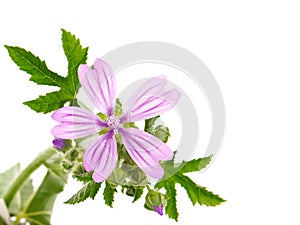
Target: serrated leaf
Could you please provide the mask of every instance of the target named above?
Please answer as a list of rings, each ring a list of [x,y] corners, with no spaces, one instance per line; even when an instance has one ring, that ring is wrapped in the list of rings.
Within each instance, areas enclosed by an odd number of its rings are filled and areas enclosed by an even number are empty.
[[[51,112],[64,106],[65,103],[71,99],[72,99],[72,96],[62,91],[57,91],[55,92],[48,93],[44,96],[39,96],[37,99],[25,102],[23,104],[28,106],[33,110],[37,112],[41,112],[46,113]]]
[[[51,225],[50,220],[53,207],[58,194],[63,191],[64,185],[66,184],[65,180],[49,171],[48,171],[37,191],[34,194],[28,202],[23,212],[27,221],[29,221],[31,225]]]
[[[73,173],[73,178],[74,178],[81,182],[86,183],[92,181],[93,181],[93,180],[92,176],[93,172],[94,171],[88,172],[87,173],[81,164]]]
[[[184,166],[180,169],[179,173],[185,173],[201,171],[203,169],[211,162],[211,156],[203,158],[201,158],[192,160],[187,162],[183,162]]]
[[[132,202],[136,202],[139,198],[140,199],[143,193],[144,187],[137,187],[134,195],[134,198]]]
[[[63,29],[62,30],[62,41],[64,52],[67,58],[68,62],[68,74],[66,78],[66,84],[67,82],[66,88],[74,95],[75,95],[79,87],[78,70],[79,65],[84,64],[86,65],[88,48],[83,48],[80,43],[79,39],[78,39],[72,34]]]
[[[202,158],[184,162],[180,165],[179,166],[174,164],[174,156],[172,160],[165,161],[161,163],[161,164],[164,169],[164,176],[161,180],[156,183],[155,188],[159,189],[164,188],[166,192],[167,199],[166,212],[169,216],[177,221],[178,217],[178,212],[176,206],[176,191],[175,187],[176,183],[180,184],[186,191],[194,206],[197,202],[201,205],[212,206],[216,206],[226,201],[214,193],[207,190],[206,188],[195,183],[188,177],[183,174],[186,173],[199,171],[204,168],[210,163],[211,157]]]
[[[177,208],[176,201],[176,197],[177,193],[175,188],[175,184],[173,183],[168,183],[164,186],[166,190],[167,203],[165,209],[166,214],[170,217],[169,218],[173,219],[177,221],[178,221],[178,218],[179,214]]]
[[[106,182],[106,186],[103,193],[104,198],[105,202],[105,204],[111,207],[113,207],[114,197],[114,193],[115,195],[116,189],[113,187],[112,187],[110,183]]]
[[[88,198],[90,198],[94,199],[99,190],[101,186],[101,183],[96,183],[93,181],[89,181],[91,182],[86,183],[80,190],[67,201],[64,203],[69,204],[74,204],[79,203],[84,201]]]
[[[64,83],[65,82],[65,78],[55,73],[48,69],[46,65],[45,61],[43,61],[38,57],[31,53],[31,52],[19,47],[7,46],[5,46],[11,58],[17,65],[20,69],[26,72],[31,75],[30,80],[38,84],[47,85],[57,86],[61,87]]]
[[[62,36],[63,48],[68,61],[68,76],[63,77],[48,69],[45,62],[33,54],[31,52],[19,47],[5,46],[12,60],[18,65],[20,69],[31,75],[30,80],[38,84],[56,86],[61,87],[59,91],[52,92],[33,100],[23,103],[28,106],[29,106],[33,111],[47,113],[62,107],[66,102],[70,102],[70,105],[77,105],[76,95],[79,85],[78,73],[77,71],[80,64],[85,64],[87,59],[87,54],[88,48],[82,48],[79,40],[69,32],[62,30]]]
[[[216,206],[226,201],[217,195],[211,192],[206,190],[206,188],[196,184],[189,177],[182,175],[178,175],[176,178],[176,182],[186,189],[188,195],[194,206],[197,202],[201,205],[212,206]]]

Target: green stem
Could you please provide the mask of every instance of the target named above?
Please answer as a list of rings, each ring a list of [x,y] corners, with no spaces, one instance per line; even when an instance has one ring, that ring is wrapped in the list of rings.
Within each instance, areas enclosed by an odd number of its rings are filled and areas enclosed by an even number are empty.
[[[24,183],[34,171],[40,167],[44,162],[56,153],[55,150],[52,149],[52,147],[50,147],[48,148],[37,156],[20,174],[17,178],[13,183],[6,193],[3,198],[7,206],[9,206],[13,198],[17,192],[22,186]]]

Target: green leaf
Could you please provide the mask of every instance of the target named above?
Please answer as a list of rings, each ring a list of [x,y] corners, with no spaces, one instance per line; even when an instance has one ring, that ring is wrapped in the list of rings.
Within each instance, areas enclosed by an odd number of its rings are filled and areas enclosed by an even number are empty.
[[[17,65],[20,69],[26,72],[31,75],[30,80],[33,81],[38,84],[46,85],[59,86],[63,86],[64,82],[65,82],[65,78],[55,73],[48,69],[46,65],[45,61],[41,61],[41,59],[33,54],[31,52],[19,47],[7,46],[5,46],[11,58]]]
[[[67,58],[68,62],[68,74],[66,78],[67,83],[66,88],[75,96],[76,93],[79,87],[78,70],[79,65],[84,64],[86,64],[87,58],[88,48],[83,48],[80,43],[79,39],[78,39],[72,34],[63,29],[62,30],[62,41],[64,52]]]
[[[28,179],[20,189],[15,195],[9,206],[9,212],[14,215],[16,215],[21,211],[22,211],[33,192],[32,180]],[[17,165],[8,170],[0,175],[0,184],[1,182],[0,189],[0,199],[5,194],[21,171],[20,166],[18,163]]]
[[[94,199],[99,190],[101,186],[101,183],[97,183],[93,181],[89,181],[91,182],[86,183],[80,190],[67,201],[64,203],[69,204],[74,204],[79,203],[84,201],[88,198],[90,198]]]
[[[37,191],[33,194],[28,202],[25,207],[24,211],[23,211],[26,216],[26,220],[28,220],[31,225],[51,225],[50,220],[53,207],[58,194],[63,191],[64,185],[66,184],[65,180],[49,171],[48,171]]]
[[[77,105],[76,94],[79,87],[78,70],[79,64],[86,64],[88,48],[82,48],[79,40],[69,32],[62,30],[62,43],[64,51],[68,61],[68,76],[63,77],[48,69],[45,62],[33,54],[31,52],[19,47],[5,46],[6,47],[11,58],[18,66],[22,70],[31,75],[30,80],[38,84],[56,86],[61,90],[49,93],[43,96],[39,96],[37,99],[25,102],[24,104],[29,106],[33,111],[47,113],[62,107],[66,102],[70,102],[70,105]]]
[[[117,192],[115,188],[111,186],[111,184],[110,183],[106,182],[106,186],[103,193],[104,198],[105,202],[105,204],[111,207],[113,207],[114,197],[115,192]]]
[[[195,172],[199,171],[206,167],[211,161],[211,155],[210,157],[195,159],[187,162],[183,162],[179,165],[174,165],[174,159],[162,162],[161,164],[164,169],[164,176],[161,180],[156,183],[155,188],[159,189],[164,188],[166,191],[167,202],[165,210],[169,217],[177,221],[178,219],[178,213],[176,205],[176,191],[175,187],[177,183],[181,185],[186,191],[193,205],[197,203],[201,205],[212,206],[216,206],[226,201],[210,191],[206,190],[206,188],[195,183],[188,177],[184,175],[184,173]]]
[[[64,104],[72,98],[72,96],[61,90],[59,91],[48,93],[44,96],[39,96],[37,99],[25,102],[23,104],[28,106],[33,110],[37,112],[41,112],[46,113],[51,112],[64,106]]]
[[[144,187],[140,186],[142,187],[138,187],[135,189],[134,198],[132,202],[136,202],[139,198],[140,199],[143,193]]]
[[[187,162],[183,162],[184,166],[180,169],[180,173],[185,173],[201,171],[203,169],[211,162],[211,156],[203,158],[201,158],[192,160]]]
[[[26,204],[30,198],[34,191],[34,190],[31,179],[28,179],[23,185],[20,190],[16,193],[12,201],[9,206],[9,212],[14,215],[16,215],[22,211],[26,205]]]
[[[226,201],[217,195],[209,191],[207,191],[205,187],[200,186],[195,183],[188,177],[183,175],[179,175],[176,180],[181,186],[185,188],[189,197],[193,204],[194,206],[197,202],[201,205],[211,206],[215,206],[219,205],[224,202]]]
[[[89,172],[86,172],[82,164],[80,164],[80,166],[79,164],[73,173],[73,178],[74,178],[81,182],[86,183],[92,181],[93,181],[92,175],[93,173],[93,171]]]
[[[117,185],[126,183],[126,177],[127,177],[125,172],[121,169],[119,168],[115,168],[111,174],[108,179],[110,183],[114,184],[112,185]]]
[[[171,135],[168,127],[167,127],[163,125],[159,125],[155,126],[155,124],[157,120],[161,116],[158,116],[148,119],[145,120],[145,124],[144,131],[145,131],[155,136],[161,140],[165,143],[167,143],[168,140]]]
[[[166,213],[169,217],[170,218],[175,220],[178,221],[178,218],[179,214],[177,208],[176,202],[176,198],[177,192],[176,194],[175,184],[171,182],[170,183],[166,183],[166,185],[164,186],[166,190],[167,203],[165,209]]]
[[[147,133],[152,133],[153,129],[154,129],[154,125],[156,121],[160,116],[155,116],[157,117],[150,118],[145,120],[145,124],[144,131],[149,132]]]
[[[20,172],[20,165],[18,164],[0,174],[0,198],[3,197],[6,192],[11,185],[14,181],[14,180],[18,175]]]

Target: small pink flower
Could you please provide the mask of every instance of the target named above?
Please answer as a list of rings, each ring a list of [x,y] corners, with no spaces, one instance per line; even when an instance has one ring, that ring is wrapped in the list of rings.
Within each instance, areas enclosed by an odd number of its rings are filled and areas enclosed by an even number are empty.
[[[159,115],[169,110],[176,104],[180,97],[180,93],[174,89],[165,92],[164,88],[167,82],[165,76],[156,77],[150,79],[141,86],[123,106],[123,114],[119,119],[114,113],[116,98],[115,77],[109,65],[100,59],[96,59],[93,69],[86,65],[81,65],[78,71],[80,84],[87,95],[98,111],[105,115],[106,119],[80,107],[64,107],[59,109],[53,113],[52,118],[61,123],[52,129],[52,134],[56,137],[64,139],[73,139],[80,138],[98,133],[105,128],[108,132],[99,136],[85,151],[83,162],[86,172],[94,171],[93,178],[96,182],[101,182],[109,177],[116,165],[117,159],[117,142],[114,134],[119,134],[126,149],[130,156],[143,171],[152,178],[161,178],[164,172],[158,161],[162,160],[167,160],[173,157],[173,151],[164,143],[159,139],[148,133],[135,128],[126,128],[124,124],[149,118]]]
[[[62,150],[66,145],[64,139],[59,138],[55,138],[52,142],[54,147],[59,150]]]
[[[154,206],[154,210],[161,216],[163,215],[163,205],[162,204],[159,206]]]

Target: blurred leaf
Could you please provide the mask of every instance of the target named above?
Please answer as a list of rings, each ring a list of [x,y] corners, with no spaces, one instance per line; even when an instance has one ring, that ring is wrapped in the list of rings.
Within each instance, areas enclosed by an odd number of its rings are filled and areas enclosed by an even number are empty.
[[[32,180],[28,179],[20,189],[15,195],[9,206],[9,212],[14,215],[16,215],[21,211],[22,211],[33,192]],[[20,165],[18,164],[1,174],[0,175],[0,198],[3,197],[6,192],[10,187],[13,183],[16,178],[17,178],[21,171]]]
[[[54,174],[59,177],[67,183],[67,178],[66,173],[62,165],[63,155],[62,153],[58,152],[55,154],[50,158],[44,162],[44,166]]]
[[[66,176],[64,179],[59,176],[57,176],[50,171],[48,171],[37,191],[34,193],[26,205],[23,211],[26,216],[26,220],[28,220],[31,225],[51,225],[50,220],[53,207],[58,194],[63,191],[64,186],[66,183]]]

